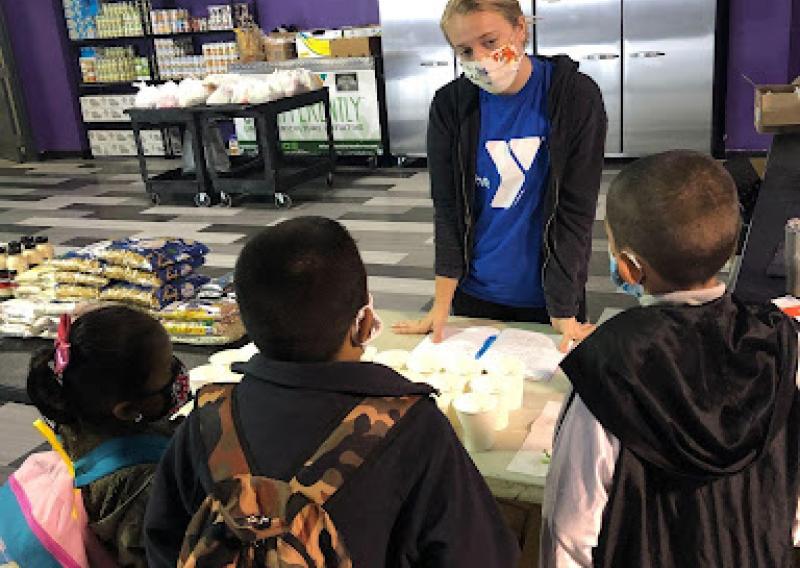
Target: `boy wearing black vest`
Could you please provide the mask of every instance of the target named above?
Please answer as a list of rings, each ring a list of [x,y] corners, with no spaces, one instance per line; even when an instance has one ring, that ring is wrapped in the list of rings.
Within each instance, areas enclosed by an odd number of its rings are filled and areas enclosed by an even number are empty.
[[[613,183],[607,200],[607,234],[621,279],[643,288],[642,307],[624,311],[600,327],[562,362],[561,369],[575,387],[557,429],[543,512],[542,567],[588,566],[743,567],[790,567],[797,538],[798,482],[800,478],[800,399],[798,388],[798,336],[794,323],[771,305],[747,306],[731,296],[716,276],[734,251],[741,223],[734,182],[715,160],[693,152],[673,151],[643,159],[626,168]]]

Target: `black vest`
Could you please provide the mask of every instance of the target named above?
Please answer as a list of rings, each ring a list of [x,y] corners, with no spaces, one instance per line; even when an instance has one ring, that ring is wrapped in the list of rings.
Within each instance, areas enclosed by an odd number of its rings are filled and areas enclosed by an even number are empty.
[[[728,296],[702,306],[663,305],[629,310],[607,322],[565,359],[561,366],[588,408],[604,427],[620,440],[621,447],[597,548],[592,552],[595,567],[720,567],[743,568],[792,566],[793,551],[791,533],[798,502],[800,459],[800,397],[797,386],[797,332],[793,322],[771,306],[751,307]]]

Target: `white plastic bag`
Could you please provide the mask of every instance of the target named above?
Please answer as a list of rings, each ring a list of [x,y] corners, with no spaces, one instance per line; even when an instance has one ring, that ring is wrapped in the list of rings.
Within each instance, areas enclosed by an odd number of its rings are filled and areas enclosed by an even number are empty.
[[[159,87],[159,96],[157,101],[156,108],[162,109],[167,108],[174,108],[179,107],[179,91],[178,86],[174,81],[170,81]]]
[[[143,82],[141,83],[136,83],[135,85],[139,90],[135,98],[134,105],[135,108],[146,109],[156,108],[159,96],[159,91],[158,87],[148,85]]]
[[[189,78],[182,80],[178,87],[178,98],[179,106],[183,108],[205,104],[208,95],[205,87],[202,81],[196,79]]]

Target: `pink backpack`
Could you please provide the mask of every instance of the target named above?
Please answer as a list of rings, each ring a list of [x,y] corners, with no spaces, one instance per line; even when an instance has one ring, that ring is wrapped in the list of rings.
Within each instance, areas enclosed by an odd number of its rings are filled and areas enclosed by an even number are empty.
[[[31,455],[0,489],[0,566],[12,568],[60,568],[110,568],[117,565],[90,529],[80,490],[75,485],[74,468],[50,429],[38,420],[37,425],[56,450]]]

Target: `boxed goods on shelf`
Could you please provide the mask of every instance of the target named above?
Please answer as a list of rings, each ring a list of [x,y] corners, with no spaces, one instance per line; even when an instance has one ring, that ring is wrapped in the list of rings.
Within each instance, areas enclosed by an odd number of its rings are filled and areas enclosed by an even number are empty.
[[[90,148],[94,156],[135,156],[137,152],[133,131],[105,130],[90,130],[89,135]],[[145,155],[152,156],[160,156],[165,154],[163,135],[161,131],[154,130],[141,132]]]
[[[130,2],[120,2],[122,3],[104,4],[101,5],[99,14],[95,17],[95,21],[97,32],[97,37],[102,38],[130,37],[143,36],[144,30],[142,23],[142,14],[140,5]]]
[[[132,82],[138,80],[149,80],[151,76],[149,63],[146,57],[137,56],[132,45],[123,47],[93,48],[82,48],[79,59],[83,83],[111,83]]]
[[[129,117],[124,113],[125,109],[134,107],[135,95],[92,95],[90,96],[82,96],[80,101],[83,119],[86,123],[99,122],[129,122]]]
[[[331,57],[369,57],[381,54],[381,38],[376,36],[363,37],[359,37],[343,38],[331,40]]]
[[[342,30],[315,30],[311,31],[299,32],[296,37],[296,44],[298,57],[302,58],[321,57],[331,57],[331,40],[342,38],[343,34]]]

